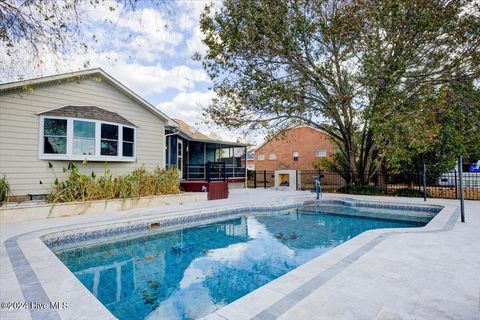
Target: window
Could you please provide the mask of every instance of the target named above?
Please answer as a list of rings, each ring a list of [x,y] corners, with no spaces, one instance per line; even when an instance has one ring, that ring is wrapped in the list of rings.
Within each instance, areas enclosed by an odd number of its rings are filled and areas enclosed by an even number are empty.
[[[45,119],[43,126],[43,153],[48,154],[67,154],[67,120],[63,119]]]
[[[297,152],[293,152],[293,161],[298,161],[299,159],[299,153]]]
[[[95,155],[95,122],[89,121],[73,120],[73,155]]]
[[[265,156],[262,152],[260,155],[259,153],[257,158],[260,162],[261,161],[265,160]]]
[[[116,125],[107,124],[101,123],[101,155],[108,156],[118,156],[118,126]]]
[[[327,151],[323,149],[318,149],[320,150],[316,150],[316,157],[326,157],[327,155]]]
[[[133,157],[134,153],[134,129],[132,128],[127,127],[123,127],[123,137],[122,135],[123,141],[123,156],[126,157]]]
[[[80,160],[103,161],[135,161],[135,128],[119,124],[109,123],[97,120],[71,118],[67,117],[47,116],[41,116],[40,121],[40,152],[39,156],[41,159],[56,160]]]
[[[270,153],[269,156],[269,160],[276,160],[276,156],[275,153]]]

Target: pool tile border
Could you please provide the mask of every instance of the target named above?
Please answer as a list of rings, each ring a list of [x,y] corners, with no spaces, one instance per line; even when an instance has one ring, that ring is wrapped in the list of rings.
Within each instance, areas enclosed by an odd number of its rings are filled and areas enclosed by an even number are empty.
[[[319,201],[305,201],[273,206],[261,206],[257,205],[230,209],[216,210],[208,210],[203,213],[163,219],[153,219],[142,221],[138,223],[125,223],[118,225],[113,224],[109,229],[101,226],[92,230],[92,228],[86,228],[82,231],[64,231],[45,235],[41,237],[42,241],[51,249],[61,247],[69,244],[110,237],[118,235],[132,234],[141,231],[145,231],[152,230],[151,225],[155,224],[155,230],[159,230],[165,228],[173,226],[181,226],[192,223],[204,222],[218,218],[225,218],[243,213],[249,213],[268,212],[276,210],[285,210],[300,207],[304,205],[310,205],[317,204]],[[346,204],[352,207],[400,209],[429,213],[428,217],[431,218],[440,211],[440,207],[432,206],[393,205],[386,203],[371,203],[346,200],[319,200],[325,204]],[[387,218],[389,215],[385,213],[384,217]]]

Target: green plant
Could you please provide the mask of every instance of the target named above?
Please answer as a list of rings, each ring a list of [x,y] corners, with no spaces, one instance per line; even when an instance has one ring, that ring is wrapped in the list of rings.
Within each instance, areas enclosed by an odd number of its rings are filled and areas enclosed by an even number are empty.
[[[8,201],[10,194],[10,187],[5,175],[4,174],[1,178],[0,176],[0,204],[1,204]]]
[[[399,189],[396,189],[392,194],[392,195],[402,197],[423,197],[424,195],[423,191],[417,189],[409,188],[403,188]],[[430,197],[430,195],[427,191],[427,197]]]
[[[378,186],[372,185],[358,185],[348,184],[343,186],[342,186],[337,189],[337,192],[342,193],[350,194],[369,195],[383,195],[384,193],[384,188]]]
[[[142,167],[134,169],[130,174],[125,175],[113,176],[107,164],[106,163],[104,173],[99,177],[93,172],[89,175],[81,173],[77,165],[71,163],[62,170],[67,176],[64,180],[60,180],[55,176],[53,187],[47,199],[50,203],[80,201],[85,201],[109,199],[123,199],[165,194],[176,194],[180,192],[179,185],[179,174],[176,168],[166,170],[158,167],[151,172]],[[49,168],[54,168],[50,163]]]
[[[367,1],[294,1],[288,0],[266,1],[237,0],[224,2],[219,11],[208,5],[200,19],[200,28],[204,35],[205,52],[193,58],[203,61],[203,67],[211,79],[211,87],[216,93],[215,101],[204,110],[204,114],[215,123],[231,129],[245,128],[267,132],[270,136],[286,128],[306,124],[321,128],[338,145],[338,156],[333,157],[330,165],[349,183],[368,184],[374,180],[374,174],[387,165],[396,164],[396,168],[410,168],[415,159],[422,159],[424,154],[432,156],[432,163],[452,163],[459,152],[480,153],[479,142],[478,90],[473,85],[478,81],[480,70],[478,60],[480,29],[478,0],[452,1],[419,1],[403,0]],[[350,67],[355,60],[355,68]]]

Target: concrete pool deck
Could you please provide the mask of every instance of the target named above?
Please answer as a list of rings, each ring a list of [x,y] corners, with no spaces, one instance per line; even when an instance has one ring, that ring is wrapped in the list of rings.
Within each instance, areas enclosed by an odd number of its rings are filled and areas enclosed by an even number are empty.
[[[426,227],[408,231],[401,229],[376,230],[368,231],[307,263],[210,315],[204,319],[438,319],[480,319],[480,201],[466,201],[466,224],[458,222],[457,200],[429,199],[426,203],[445,206],[444,210]],[[252,189],[246,190],[232,190],[229,199],[183,205],[174,205],[144,209],[14,223],[0,225],[0,287],[0,319],[104,319],[115,318],[86,289],[39,239],[42,235],[61,230],[127,221],[172,216],[189,212],[207,211],[226,207],[265,204],[280,204],[295,198],[314,199],[310,192],[292,192]],[[67,302],[68,307],[63,309],[42,309],[38,306],[16,310],[8,310],[3,307],[5,302],[47,302],[49,301]],[[397,203],[425,204],[422,199],[408,198],[370,197],[331,194],[325,194],[324,198],[348,198]]]

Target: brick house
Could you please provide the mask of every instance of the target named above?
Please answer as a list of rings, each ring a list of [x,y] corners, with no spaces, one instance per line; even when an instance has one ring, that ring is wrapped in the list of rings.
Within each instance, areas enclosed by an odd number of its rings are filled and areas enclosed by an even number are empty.
[[[313,164],[323,157],[327,157],[332,155],[336,147],[325,132],[319,129],[308,126],[304,126],[286,130],[267,141],[255,150],[255,170],[259,171],[264,170],[270,171],[279,169],[314,170]]]

